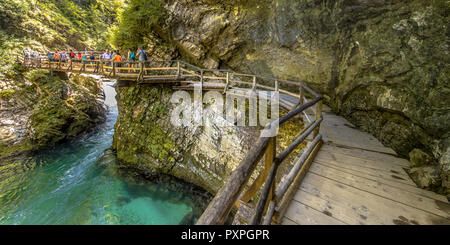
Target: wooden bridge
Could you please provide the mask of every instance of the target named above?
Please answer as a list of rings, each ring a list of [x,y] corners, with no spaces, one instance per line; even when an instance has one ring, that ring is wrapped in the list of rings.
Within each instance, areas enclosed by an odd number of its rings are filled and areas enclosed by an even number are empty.
[[[198,221],[198,225],[224,224],[234,214],[233,224],[334,224],[450,224],[450,205],[446,197],[418,188],[410,179],[405,170],[409,165],[408,161],[397,157],[393,150],[384,146],[372,136],[358,129],[343,118],[334,114],[328,107],[322,105],[322,97],[303,83],[254,75],[236,73],[228,70],[202,69],[179,60],[154,60],[143,62],[125,62],[117,63],[100,59],[75,62],[52,61],[42,58],[25,58],[21,62],[26,68],[46,69],[54,71],[72,72],[92,74],[143,84],[148,83],[173,83],[174,89],[192,90],[199,87],[204,90],[217,90],[245,95],[249,90],[278,91],[280,95],[280,105],[290,112],[277,121],[280,126],[297,116],[301,116],[306,125],[295,137],[291,144],[277,155],[276,146],[277,137],[266,138],[261,136],[246,157],[233,172],[214,198]],[[308,144],[295,159],[289,172],[285,173],[278,173],[279,166],[304,142]],[[252,183],[248,183],[258,164],[264,164],[264,169]],[[277,175],[283,176],[279,184],[274,180]]]

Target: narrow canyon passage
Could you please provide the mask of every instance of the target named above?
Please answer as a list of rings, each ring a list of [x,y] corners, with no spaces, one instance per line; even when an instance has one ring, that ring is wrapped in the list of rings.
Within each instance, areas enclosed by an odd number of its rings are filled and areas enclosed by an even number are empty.
[[[23,160],[24,165],[31,163],[39,166],[30,171],[26,171],[12,181],[4,182],[0,186],[0,224],[154,224],[158,225],[173,224],[193,224],[201,211],[197,205],[198,199],[184,184],[172,179],[167,179],[153,182],[136,177],[133,173],[118,168],[115,155],[107,149],[111,147],[115,124],[118,114],[115,98],[114,82],[107,82],[103,84],[106,96],[105,101],[109,108],[106,122],[91,132],[77,139],[61,144],[53,149],[41,152],[36,156]]]

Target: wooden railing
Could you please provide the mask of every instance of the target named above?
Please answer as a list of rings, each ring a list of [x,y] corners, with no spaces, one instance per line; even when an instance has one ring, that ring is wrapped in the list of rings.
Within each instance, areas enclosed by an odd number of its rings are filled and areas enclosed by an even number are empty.
[[[227,181],[214,198],[198,221],[196,225],[218,225],[223,224],[228,217],[233,207],[237,207],[242,203],[247,203],[260,189],[264,183],[264,185],[259,196],[255,212],[250,222],[251,225],[264,224],[279,223],[283,216],[295,190],[306,173],[322,142],[322,137],[319,132],[320,126],[323,119],[321,113],[322,101],[322,97],[318,96],[310,101],[299,106],[280,119],[268,127],[278,124],[281,126],[289,120],[313,106],[317,106],[315,117],[315,121],[306,126],[297,136],[290,146],[277,155],[276,152],[276,137],[260,137],[259,139],[244,159],[233,172]],[[284,176],[278,186],[275,185],[275,179],[279,165],[311,134],[315,135],[313,141],[304,149],[302,154],[296,159],[290,172]],[[258,163],[264,156],[265,168],[256,179],[246,192],[242,194],[243,190],[250,178]],[[265,213],[265,217],[262,221],[262,219]]]
[[[322,143],[322,137],[319,132],[322,119],[322,97],[303,83],[255,75],[236,73],[229,70],[211,69],[202,69],[180,60],[151,60],[144,62],[117,62],[105,60],[68,61],[50,61],[47,57],[33,58],[25,58],[20,62],[26,67],[69,72],[90,73],[123,80],[133,80],[139,83],[148,82],[164,83],[171,82],[181,83],[180,89],[193,89],[193,85],[200,85],[200,88],[219,89],[225,93],[232,88],[255,90],[276,91],[283,95],[298,99],[297,103],[290,102],[281,98],[280,102],[284,100],[281,105],[290,110],[288,114],[266,127],[272,127],[277,124],[281,126],[289,120],[302,113],[309,123],[295,136],[295,140],[279,154],[276,154],[276,147],[277,137],[260,137],[254,146],[233,172],[227,181],[214,198],[198,221],[198,225],[224,224],[232,209],[248,202],[261,190],[250,224],[263,224],[280,223],[293,194],[303,178]],[[289,173],[285,175],[276,186],[275,181],[278,168],[295,149],[299,147],[312,133],[314,138],[298,157],[294,161],[292,168]],[[265,165],[263,170],[244,193],[243,192],[257,165],[263,157]],[[306,113],[307,109],[312,111],[314,115]],[[306,99],[306,95],[312,97],[310,101]]]

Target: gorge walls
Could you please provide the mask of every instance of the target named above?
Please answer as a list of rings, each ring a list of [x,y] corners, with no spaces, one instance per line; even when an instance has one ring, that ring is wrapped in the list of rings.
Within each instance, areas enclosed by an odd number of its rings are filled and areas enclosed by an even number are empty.
[[[163,1],[159,24],[144,30],[145,35],[141,37],[151,56],[159,58],[181,58],[200,66],[211,68],[227,68],[237,71],[304,81],[314,89],[324,94],[328,105],[362,129],[371,133],[402,156],[411,159],[412,165],[411,175],[421,187],[440,188],[450,188],[449,176],[450,170],[450,130],[449,39],[449,17],[450,7],[448,1],[440,0],[427,1],[417,0],[402,1],[398,0],[300,0],[296,1],[282,0],[266,0],[230,1],[212,0],[192,1],[184,0],[172,1]]]

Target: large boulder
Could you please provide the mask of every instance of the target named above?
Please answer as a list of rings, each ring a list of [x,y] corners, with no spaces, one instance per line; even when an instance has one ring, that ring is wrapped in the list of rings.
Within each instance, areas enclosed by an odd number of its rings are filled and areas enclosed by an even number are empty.
[[[431,156],[419,149],[413,149],[409,154],[410,162],[413,167],[420,167],[425,165],[429,165],[433,163],[433,160]]]
[[[416,183],[419,187],[424,188],[431,188],[440,187],[441,185],[441,178],[439,168],[435,166],[425,166],[427,167],[422,167],[412,168],[409,172],[409,173],[411,177]]]

